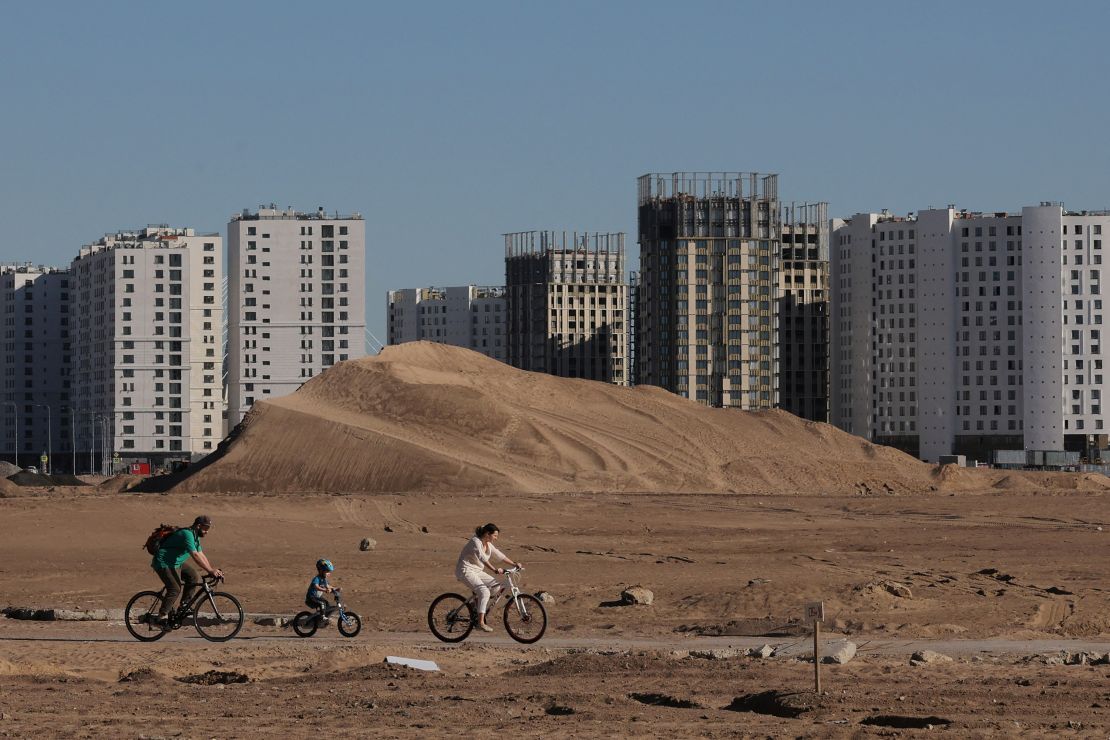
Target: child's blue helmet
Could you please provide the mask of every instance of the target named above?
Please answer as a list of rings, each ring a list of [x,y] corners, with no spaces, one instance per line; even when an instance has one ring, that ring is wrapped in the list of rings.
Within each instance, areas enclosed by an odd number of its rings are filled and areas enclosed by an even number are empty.
[[[319,571],[334,572],[334,566],[330,560],[322,558],[317,561],[316,566]]]

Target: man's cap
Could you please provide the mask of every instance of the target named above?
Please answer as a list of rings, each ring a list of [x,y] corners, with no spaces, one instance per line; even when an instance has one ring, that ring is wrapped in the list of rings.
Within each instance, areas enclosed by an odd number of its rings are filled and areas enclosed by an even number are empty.
[[[204,526],[211,526],[211,520],[209,516],[205,515],[199,515],[194,521],[192,527]]]

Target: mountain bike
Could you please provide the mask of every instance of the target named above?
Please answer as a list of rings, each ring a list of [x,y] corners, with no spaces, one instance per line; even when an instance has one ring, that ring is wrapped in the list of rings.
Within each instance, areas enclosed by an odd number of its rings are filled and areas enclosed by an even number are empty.
[[[139,592],[129,601],[125,609],[125,624],[129,632],[138,640],[147,642],[158,640],[170,631],[180,629],[191,616],[193,626],[204,639],[215,642],[223,642],[231,639],[241,630],[245,617],[243,609],[237,598],[225,592],[212,590],[212,586],[224,579],[206,575],[185,604],[169,613],[165,621],[159,620],[158,615],[166,590]]]
[[[522,593],[513,576],[523,570],[520,566],[504,570],[509,595],[504,609],[503,620],[506,631],[512,639],[525,644],[535,643],[543,636],[547,625],[547,616],[542,602],[534,595]],[[442,641],[450,643],[460,642],[468,637],[478,622],[476,594],[468,598],[455,593],[445,593],[433,599],[428,612],[428,625],[433,634]],[[487,609],[487,615],[491,612],[506,592],[503,585]]]
[[[292,623],[293,630],[299,637],[311,637],[319,627],[326,624],[332,615],[336,615],[336,621],[339,632],[346,637],[353,638],[360,632],[362,625],[360,616],[354,612],[348,611],[341,601],[341,589],[337,588],[332,590],[335,595],[335,604],[327,607],[322,611],[302,611],[295,616]]]

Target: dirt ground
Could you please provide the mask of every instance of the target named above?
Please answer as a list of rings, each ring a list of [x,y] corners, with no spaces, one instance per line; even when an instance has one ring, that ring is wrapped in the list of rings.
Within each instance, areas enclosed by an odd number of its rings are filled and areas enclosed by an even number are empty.
[[[119,623],[0,620],[0,735],[193,737],[302,734],[413,736],[493,728],[528,735],[868,736],[939,731],[975,736],[1090,734],[1110,733],[1110,665],[1054,665],[1031,649],[962,650],[951,663],[911,667],[909,651],[869,652],[868,645],[999,638],[1022,641],[1078,639],[1098,645],[1107,635],[1110,507],[1099,492],[1058,491],[899,495],[802,496],[540,494],[528,495],[138,495],[54,490],[0,499],[0,605],[80,609],[121,608],[133,592],[157,585],[140,544],[159,521],[185,524],[201,512],[215,520],[204,548],[250,613],[297,612],[316,558],[331,557],[350,606],[364,617],[363,633],[349,641],[330,631],[303,641],[286,630],[250,625],[230,644],[210,644],[185,629],[153,645],[133,642]],[[455,558],[472,527],[491,519],[502,528],[501,548],[527,565],[525,589],[553,594],[548,635],[534,646],[515,645],[499,629],[454,647],[437,643],[425,628],[425,609],[435,594],[458,588],[452,577]],[[825,631],[860,644],[860,654],[845,666],[825,666],[825,695],[811,695],[813,665],[798,645],[808,639],[800,619],[804,603],[818,600],[826,605]],[[703,659],[686,653],[759,637],[774,646],[794,646],[793,657]],[[429,674],[381,663],[387,654],[436,660],[443,671]],[[179,680],[214,670],[243,674],[248,683],[197,685]],[[655,593],[651,606],[616,606],[622,588],[640,584]],[[367,553],[357,547],[364,536],[377,542]]]

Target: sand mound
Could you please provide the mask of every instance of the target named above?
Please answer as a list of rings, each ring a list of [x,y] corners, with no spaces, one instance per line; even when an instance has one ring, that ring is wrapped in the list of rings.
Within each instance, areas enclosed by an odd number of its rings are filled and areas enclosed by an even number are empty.
[[[20,471],[8,477],[7,480],[18,486],[31,487],[49,487],[54,485],[53,481],[47,476],[43,474]]]
[[[39,487],[46,488],[58,486],[88,486],[86,482],[75,476],[65,473],[50,475],[20,471],[8,477],[7,480],[18,486],[29,487]]]
[[[20,493],[20,487],[16,484],[4,478],[0,478],[0,497],[13,496]]]
[[[752,412],[707,408],[653,387],[628,388],[520,371],[471,351],[445,345],[417,342],[387,348],[379,356],[341,363],[305,384],[296,394],[255,404],[238,434],[172,490],[227,492],[276,491],[399,492],[403,491],[482,490],[533,492],[569,491],[852,492],[862,480],[882,480],[889,491],[926,489],[930,467],[896,450],[874,445],[827,425],[807,422],[782,411]]]
[[[120,474],[103,481],[95,487],[99,491],[113,493],[125,492],[144,480],[142,477],[126,474]]]
[[[6,478],[19,472],[20,472],[21,468],[7,461],[0,461],[0,478]]]

